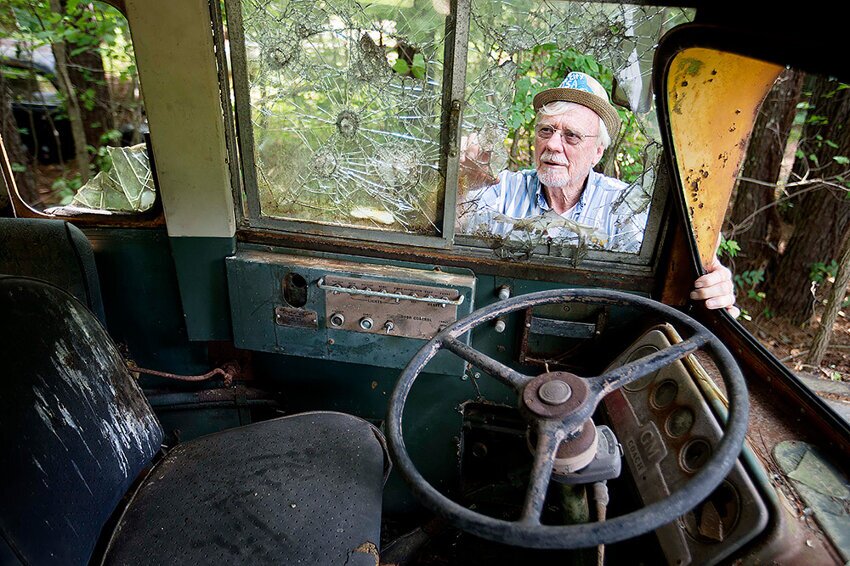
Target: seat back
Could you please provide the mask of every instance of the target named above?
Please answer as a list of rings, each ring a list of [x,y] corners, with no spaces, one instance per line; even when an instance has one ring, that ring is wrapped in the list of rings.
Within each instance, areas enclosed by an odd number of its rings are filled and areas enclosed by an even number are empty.
[[[78,228],[62,220],[44,219],[0,218],[0,274],[32,277],[49,282],[69,292],[79,300],[105,324],[104,310],[92,246],[84,234]]]
[[[0,452],[3,462],[0,473],[0,557],[13,554],[24,564],[84,564],[89,561],[101,531],[122,497],[160,448],[163,433],[146,399],[129,373],[119,352],[95,317],[69,294],[46,282],[23,277],[0,276]]]

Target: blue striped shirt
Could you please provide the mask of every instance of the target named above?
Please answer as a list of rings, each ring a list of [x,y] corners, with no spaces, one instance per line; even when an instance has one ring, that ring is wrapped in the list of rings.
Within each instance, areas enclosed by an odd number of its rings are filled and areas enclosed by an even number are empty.
[[[459,217],[461,230],[466,233],[528,240],[530,235],[537,234],[543,242],[551,241],[561,244],[579,244],[582,239],[591,246],[608,250],[637,253],[640,248],[648,215],[649,197],[640,188],[603,175],[591,170],[578,203],[562,215],[555,213],[546,200],[535,169],[517,172],[504,171],[499,174],[499,183],[471,192],[461,206]]]

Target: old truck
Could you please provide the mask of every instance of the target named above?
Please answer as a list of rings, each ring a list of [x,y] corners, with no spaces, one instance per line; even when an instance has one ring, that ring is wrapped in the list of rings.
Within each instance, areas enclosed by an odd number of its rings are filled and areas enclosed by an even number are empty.
[[[789,12],[694,1],[677,5],[471,0],[223,0],[112,0],[128,21],[150,133],[143,154],[102,190],[151,195],[150,204],[133,212],[78,206],[41,210],[20,198],[8,159],[1,166],[14,217],[0,219],[0,301],[2,473],[0,484],[0,561],[4,564],[528,564],[842,563],[849,559],[846,475],[850,441],[848,424],[726,312],[688,300],[693,281],[710,265],[762,100],[787,66],[845,81],[850,77],[837,22],[814,5]],[[464,152],[474,139],[486,174],[528,166],[532,96],[553,69],[583,70],[604,79],[624,123],[599,171],[623,180],[616,221],[634,228],[636,245],[619,247],[584,226],[546,217],[517,220],[506,234],[466,221],[478,187],[465,173]]]

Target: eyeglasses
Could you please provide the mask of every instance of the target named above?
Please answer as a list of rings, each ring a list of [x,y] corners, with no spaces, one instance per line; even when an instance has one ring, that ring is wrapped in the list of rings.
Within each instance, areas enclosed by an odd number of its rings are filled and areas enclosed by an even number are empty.
[[[543,140],[549,140],[554,136],[556,132],[559,132],[564,143],[571,146],[576,146],[582,143],[585,139],[599,137],[596,135],[585,135],[574,132],[568,129],[557,129],[546,125],[536,126],[536,135]]]

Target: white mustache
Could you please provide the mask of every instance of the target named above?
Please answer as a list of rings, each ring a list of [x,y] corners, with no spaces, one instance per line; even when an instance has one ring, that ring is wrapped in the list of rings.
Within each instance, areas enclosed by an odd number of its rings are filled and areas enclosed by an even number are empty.
[[[548,161],[552,163],[565,166],[569,166],[569,162],[566,157],[560,154],[557,154],[547,150],[541,155],[540,160],[543,161]]]

